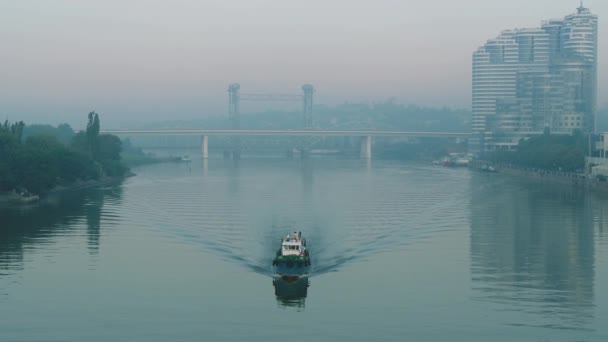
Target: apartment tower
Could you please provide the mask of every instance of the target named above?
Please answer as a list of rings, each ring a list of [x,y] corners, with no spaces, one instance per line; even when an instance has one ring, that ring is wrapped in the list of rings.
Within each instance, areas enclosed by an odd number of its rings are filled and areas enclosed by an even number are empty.
[[[569,15],[562,19],[556,19],[543,22],[540,28],[515,29],[503,31],[498,37],[489,40],[473,54],[472,95],[472,136],[470,140],[470,152],[479,155],[501,149],[514,149],[521,139],[548,131],[561,134],[570,134],[576,129],[586,132],[594,132],[597,89],[597,17],[581,4],[576,13]]]

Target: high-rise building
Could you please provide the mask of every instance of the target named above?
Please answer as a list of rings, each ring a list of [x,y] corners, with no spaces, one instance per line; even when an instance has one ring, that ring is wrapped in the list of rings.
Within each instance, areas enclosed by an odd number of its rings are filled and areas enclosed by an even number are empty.
[[[591,132],[595,130],[595,121],[597,70],[597,17],[581,4],[576,13],[569,15],[564,18],[543,22],[540,28],[519,29],[503,31],[497,38],[489,40],[473,54],[472,98],[472,137],[470,141],[470,151],[477,154],[500,149],[513,149],[521,139],[549,130],[558,133],[570,133],[576,129]]]

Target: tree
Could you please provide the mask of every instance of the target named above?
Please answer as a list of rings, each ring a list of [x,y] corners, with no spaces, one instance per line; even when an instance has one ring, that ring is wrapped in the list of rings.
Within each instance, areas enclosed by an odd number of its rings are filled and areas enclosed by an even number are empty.
[[[120,155],[122,150],[122,143],[119,138],[113,135],[100,135],[100,122],[99,115],[93,111],[88,114],[88,121],[87,128],[85,133],[79,133],[74,136],[72,140],[72,146],[81,151],[86,151],[93,160],[100,165],[102,172],[109,176],[122,176],[129,170],[121,161]]]
[[[120,161],[121,142],[118,137],[110,135],[99,136],[99,118],[96,112],[90,112],[86,132],[81,132],[75,135],[69,125],[65,124],[56,128],[49,125],[33,125],[24,133],[25,124],[21,122],[13,123],[6,122],[0,125],[0,190],[7,191],[14,189],[26,189],[34,193],[41,194],[60,184],[68,184],[77,180],[99,179],[102,175],[117,176],[123,176],[128,169]],[[71,144],[67,145],[61,141],[71,136]]]
[[[100,160],[120,160],[121,158],[120,154],[122,149],[122,142],[118,137],[114,135],[105,134],[99,136],[99,156]]]
[[[530,167],[548,170],[577,171],[584,167],[584,160],[587,142],[585,137],[580,131],[576,131],[570,136],[545,134],[525,140],[521,140],[516,151],[498,151],[494,156],[496,161],[510,163],[526,167]]]
[[[23,121],[21,121],[11,124],[10,124],[7,119],[4,124],[5,125],[0,125],[0,130],[6,134],[8,134],[15,138],[19,143],[22,140],[23,132],[25,125]]]
[[[29,136],[44,135],[50,135],[55,137],[62,143],[68,145],[74,135],[73,129],[67,124],[61,124],[54,128],[52,125],[36,124],[33,125],[27,125],[23,132],[23,140],[26,140]]]
[[[95,160],[98,160],[99,156],[99,141],[100,123],[98,114],[93,111],[88,114],[88,122],[86,132],[87,143],[91,157]]]
[[[60,172],[58,160],[58,156],[62,154],[65,148],[55,137],[49,136],[36,136],[29,137],[16,156],[14,166],[19,172],[15,174],[21,187],[27,188],[30,192],[41,193],[53,187],[60,178]]]

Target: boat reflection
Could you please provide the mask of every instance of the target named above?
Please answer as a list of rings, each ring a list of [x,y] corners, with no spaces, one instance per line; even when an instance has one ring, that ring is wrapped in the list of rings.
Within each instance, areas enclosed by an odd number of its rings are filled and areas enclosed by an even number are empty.
[[[275,296],[280,306],[287,307],[292,307],[302,309],[305,307],[305,300],[307,296],[307,291],[310,284],[308,277],[290,276],[284,275],[286,276],[277,276],[273,278],[273,285],[275,289]]]

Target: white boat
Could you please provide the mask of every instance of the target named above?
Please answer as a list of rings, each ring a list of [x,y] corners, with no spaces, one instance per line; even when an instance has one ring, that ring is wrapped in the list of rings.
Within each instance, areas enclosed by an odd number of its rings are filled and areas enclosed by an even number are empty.
[[[446,166],[454,166],[463,167],[468,166],[472,159],[472,156],[467,154],[461,153],[450,153],[449,156],[444,159],[444,161],[443,165]]]
[[[306,244],[306,239],[303,238],[301,232],[294,232],[281,239],[281,247],[277,252],[272,264],[275,268],[276,273],[282,276],[286,275],[297,276],[307,275],[311,264],[308,250]]]

